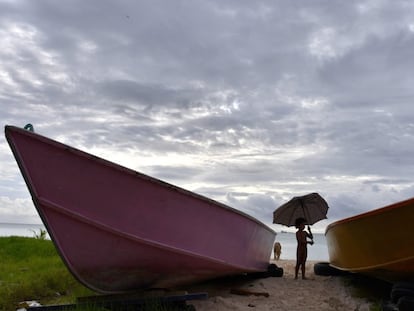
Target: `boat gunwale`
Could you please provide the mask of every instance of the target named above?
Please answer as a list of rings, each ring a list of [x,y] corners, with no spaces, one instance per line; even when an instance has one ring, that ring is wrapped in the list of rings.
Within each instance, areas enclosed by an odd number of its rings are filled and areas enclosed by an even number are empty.
[[[31,136],[31,137],[49,145],[53,145],[60,149],[77,154],[77,155],[92,161],[95,161],[112,169],[115,169],[142,179],[159,185],[169,189],[205,202],[224,209],[230,212],[233,212],[250,220],[256,223],[271,233],[276,235],[276,232],[264,223],[246,213],[229,206],[225,204],[202,195],[180,187],[151,176],[145,174],[95,155],[55,140],[35,132],[32,132],[25,129],[10,125],[6,125],[5,130],[6,138],[12,148],[14,156],[19,166],[23,164],[15,154],[18,151],[14,149],[14,144],[9,141],[9,132],[16,131],[22,134]],[[28,187],[33,197],[37,197],[38,195],[32,187]],[[24,176],[26,180],[27,177],[30,180],[29,176]]]
[[[325,231],[325,236],[327,235],[329,230],[333,229],[334,227],[354,221],[358,221],[358,220],[372,216],[381,214],[390,210],[396,209],[404,206],[410,203],[414,203],[414,198],[409,198],[409,199],[401,201],[379,208],[373,210],[349,217],[339,220],[329,224],[326,228]]]

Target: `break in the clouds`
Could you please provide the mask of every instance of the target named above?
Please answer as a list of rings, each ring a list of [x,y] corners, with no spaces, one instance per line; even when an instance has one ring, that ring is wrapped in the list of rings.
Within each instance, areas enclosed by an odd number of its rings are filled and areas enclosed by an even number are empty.
[[[330,205],[329,219],[314,226],[321,230],[330,222],[414,196],[414,104],[413,79],[414,65],[414,4],[407,1],[174,1],[16,1],[0,1],[0,123],[21,126],[31,122],[37,132],[115,162],[233,206],[270,224],[273,210],[293,196],[315,191],[324,196]],[[0,141],[0,222],[39,222],[26,188],[3,136]]]

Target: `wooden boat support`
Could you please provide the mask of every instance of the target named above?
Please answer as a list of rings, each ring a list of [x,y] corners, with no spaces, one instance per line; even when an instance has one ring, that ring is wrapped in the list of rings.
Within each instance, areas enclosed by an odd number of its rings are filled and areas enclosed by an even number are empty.
[[[126,311],[137,310],[141,311],[152,310],[188,310],[195,310],[194,306],[187,304],[187,301],[192,300],[208,299],[208,293],[194,293],[190,294],[186,293],[176,293],[165,296],[158,296],[148,295],[142,296],[142,294],[136,295],[128,294],[130,295],[121,294],[105,295],[82,297],[78,297],[76,304],[49,305],[26,308],[26,310],[37,311],[64,311],[76,310],[80,307],[89,307],[94,309],[97,308],[101,308],[118,311]]]

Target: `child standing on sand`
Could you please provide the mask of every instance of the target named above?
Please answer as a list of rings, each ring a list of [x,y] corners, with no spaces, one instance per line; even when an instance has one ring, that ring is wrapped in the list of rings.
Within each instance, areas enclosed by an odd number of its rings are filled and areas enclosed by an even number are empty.
[[[299,278],[298,277],[299,268],[301,268],[302,275],[302,279],[306,279],[305,274],[305,268],[307,256],[307,244],[313,245],[313,236],[311,232],[309,225],[308,228],[308,232],[304,230],[305,228],[305,222],[306,222],[304,218],[299,218],[295,220],[295,225],[298,230],[296,233],[296,237],[298,245],[297,246],[297,259],[295,269],[295,279]],[[307,241],[309,237],[310,241]]]

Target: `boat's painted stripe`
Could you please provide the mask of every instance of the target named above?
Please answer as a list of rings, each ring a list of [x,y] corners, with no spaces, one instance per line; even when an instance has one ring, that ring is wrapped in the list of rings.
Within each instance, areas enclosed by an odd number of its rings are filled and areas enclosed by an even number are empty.
[[[409,261],[414,261],[414,256],[410,256],[405,258],[392,261],[385,263],[374,265],[361,267],[357,268],[349,267],[343,267],[337,266],[331,263],[329,264],[333,267],[342,270],[347,271],[358,272],[362,272],[372,270],[380,269],[388,266],[397,264]]]

